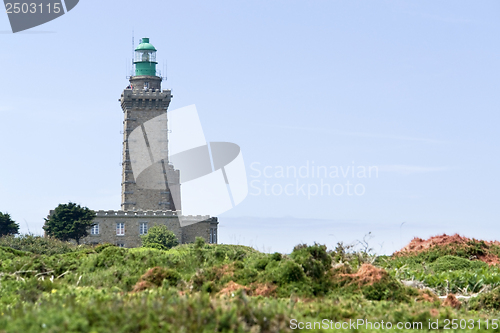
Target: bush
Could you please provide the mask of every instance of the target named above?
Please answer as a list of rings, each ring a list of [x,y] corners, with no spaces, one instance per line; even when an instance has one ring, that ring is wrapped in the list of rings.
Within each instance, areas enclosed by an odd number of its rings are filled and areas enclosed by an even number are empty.
[[[261,270],[265,270],[265,269],[269,262],[268,258],[262,258],[257,260],[254,265],[256,269]]]
[[[282,254],[277,252],[273,253],[271,256],[271,260],[276,261],[281,261],[282,259]]]
[[[179,242],[175,234],[171,231],[164,225],[158,225],[150,228],[146,235],[141,236],[142,240],[143,247],[149,248],[153,248],[163,250],[167,250],[179,244]]]
[[[68,253],[73,252],[86,247],[82,245],[78,246],[54,238],[38,236],[27,234],[17,236],[4,236],[0,238],[0,246],[9,247],[17,250],[29,252],[36,254],[51,255]]]
[[[303,270],[302,267],[293,261],[288,261],[282,266],[282,270],[280,280],[281,283],[284,284],[303,281],[305,279],[305,275]]]
[[[114,246],[108,246],[101,251],[98,255],[95,262],[95,267],[103,267],[108,268],[113,267],[117,263],[123,261],[125,256],[127,253],[127,249],[122,248]]]
[[[0,260],[4,260],[11,259],[22,256],[28,255],[30,254],[22,251],[21,251],[8,247],[0,246]]]
[[[105,249],[109,247],[115,247],[115,245],[113,244],[107,243],[103,243],[98,245],[94,248],[95,252],[99,253],[103,251]]]
[[[332,260],[330,256],[326,251],[327,249],[325,245],[320,245],[315,243],[313,246],[301,245],[295,247],[291,255],[292,258],[303,267],[305,274],[315,280],[320,280],[331,267]]]
[[[169,285],[174,286],[179,282],[181,278],[178,272],[172,269],[168,269],[161,267],[157,266],[148,270],[145,274],[143,274],[139,280],[139,282],[148,282],[154,285],[158,286],[162,286],[163,281],[166,281]]]
[[[479,310],[486,309],[491,310],[495,309],[496,310],[500,308],[500,289],[497,288],[490,292],[478,295],[478,297],[471,298],[469,305],[470,310]]]
[[[31,237],[21,242],[17,237],[8,237],[0,251],[0,332],[157,332],[291,332],[290,317],[302,322],[320,322],[324,317],[338,322],[364,318],[379,322],[423,322],[425,328],[429,319],[442,321],[450,318],[477,319],[478,312],[467,312],[471,309],[500,309],[500,290],[494,290],[469,299],[470,308],[464,306],[460,311],[422,300],[436,298],[431,292],[424,298],[418,290],[404,286],[391,273],[369,264],[351,273],[350,267],[355,258],[333,268],[328,268],[329,259],[320,245],[298,247],[291,256],[260,253],[248,247],[233,245],[211,245],[201,241],[196,244],[186,244],[167,251],[161,251],[149,248],[124,249],[109,244],[96,247],[77,246],[50,239]],[[414,278],[430,286],[434,285],[427,278],[436,277],[437,281],[450,281],[450,291],[454,280],[469,284],[468,291],[482,289],[481,284],[493,286],[500,283],[500,269],[493,267],[473,271],[461,270],[435,274],[429,262],[425,269],[413,270],[405,279]],[[14,244],[52,255],[21,252],[5,245]],[[499,311],[486,311],[480,314],[483,320],[495,318]],[[316,269],[325,270],[325,274],[316,274]],[[56,250],[54,244],[59,244],[64,248]],[[360,332],[374,331],[363,327]],[[400,272],[409,268],[400,266]],[[201,254],[206,260],[199,261]],[[456,285],[463,289],[466,284]]]
[[[433,268],[435,272],[440,272],[460,270],[478,269],[479,268],[487,267],[486,263],[479,261],[473,261],[463,258],[455,256],[450,255],[446,255],[439,258],[432,264],[432,268]]]
[[[369,300],[378,301],[382,300],[397,301],[401,302],[408,301],[410,296],[418,296],[418,293],[416,289],[404,286],[391,276],[386,276],[380,281],[370,285],[362,286],[362,292],[365,298]]]

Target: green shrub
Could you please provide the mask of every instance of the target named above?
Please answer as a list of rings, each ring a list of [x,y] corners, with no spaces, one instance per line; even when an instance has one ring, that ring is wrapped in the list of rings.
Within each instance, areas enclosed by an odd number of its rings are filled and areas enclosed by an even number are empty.
[[[148,270],[145,274],[143,274],[139,280],[140,281],[148,282],[152,284],[157,286],[161,286],[164,282],[172,286],[176,286],[181,279],[180,274],[176,271],[172,269],[165,268],[157,266]]]
[[[97,245],[94,249],[95,252],[99,253],[103,251],[105,249],[109,247],[116,247],[116,245],[109,243],[105,243]]]
[[[31,253],[25,253],[27,252],[17,250],[9,247],[1,246],[0,247],[0,260],[12,259],[16,257],[23,256],[27,256]]]
[[[227,254],[227,253],[226,249],[220,246],[216,246],[216,248],[214,254],[215,258],[218,260],[224,260],[226,258]]]
[[[103,249],[98,255],[95,263],[95,267],[103,267],[108,268],[113,266],[119,263],[123,262],[124,258],[127,253],[127,249],[122,248],[114,246],[110,246]]]
[[[332,260],[330,256],[327,252],[327,247],[324,245],[320,245],[315,243],[314,245],[308,246],[304,244],[295,247],[291,255],[292,258],[303,267],[305,274],[315,280],[321,280],[325,274],[331,267]]]
[[[471,298],[469,302],[469,308],[472,310],[498,310],[500,307],[500,288],[497,288],[487,293],[483,293],[475,297]]]
[[[247,257],[247,252],[241,249],[238,249],[232,254],[231,259],[241,261]]]
[[[19,291],[19,296],[22,301],[34,303],[42,296],[43,292],[49,292],[54,289],[55,285],[50,279],[40,280],[33,277],[25,280],[23,287]]]
[[[265,269],[269,262],[269,259],[267,258],[262,258],[255,261],[254,267],[258,270],[265,270]]]
[[[282,254],[280,253],[276,252],[272,254],[270,258],[271,260],[276,261],[281,261],[282,259]]]
[[[243,285],[247,285],[252,283],[256,281],[258,276],[258,271],[255,269],[248,267],[245,268],[240,270],[239,270],[234,273],[234,280],[239,283]]]
[[[281,284],[286,284],[296,282],[300,282],[305,280],[305,274],[303,269],[302,266],[293,261],[286,261],[281,267],[281,273],[280,280]]]
[[[489,266],[485,263],[480,261],[473,261],[463,258],[455,256],[450,255],[446,255],[437,259],[431,266],[435,272],[440,272],[460,270],[465,270],[478,269]]]
[[[418,296],[418,292],[417,289],[403,286],[403,285],[391,276],[388,276],[377,282],[370,285],[363,286],[361,290],[364,297],[369,300],[376,301],[383,301],[381,300],[404,302],[409,301],[411,296]]]
[[[7,247],[22,251],[31,252],[35,254],[39,254],[50,255],[67,253],[77,251],[83,248],[91,248],[83,245],[78,246],[70,243],[53,238],[47,237],[37,236],[29,234],[23,234],[25,235],[13,236],[6,236],[0,237],[0,246]]]
[[[156,225],[149,229],[147,234],[141,236],[142,240],[142,246],[148,248],[154,248],[162,250],[167,250],[179,244],[179,242],[175,234],[171,231],[164,225]]]
[[[319,245],[297,247],[290,257],[261,253],[244,246],[222,245],[210,245],[200,241],[196,244],[185,244],[166,251],[147,248],[125,249],[106,244],[95,248],[75,247],[66,253],[40,254],[19,251],[8,247],[0,248],[0,332],[173,332],[290,332],[290,317],[305,322],[321,321],[325,317],[339,322],[364,318],[372,321],[411,322],[424,322],[424,329],[429,319],[442,322],[444,318],[477,319],[477,313],[440,307],[436,303],[416,302],[417,290],[402,286],[395,277],[395,269],[390,277],[374,267],[352,274],[347,270],[329,268],[326,247]],[[404,264],[397,269],[410,279],[413,275],[429,285],[450,281],[450,290],[455,286],[475,285],[500,283],[500,270],[493,267],[436,273],[428,263],[426,268]],[[476,310],[498,309],[500,305],[500,292],[496,290],[471,299],[470,304]],[[248,293],[234,291],[223,297],[214,295],[231,281],[244,285]],[[495,318],[497,312],[483,312],[480,318]],[[203,255],[204,260],[200,262],[198,251]],[[370,331],[361,327],[360,332]],[[379,260],[382,266],[387,260]],[[345,266],[352,264],[348,259]]]

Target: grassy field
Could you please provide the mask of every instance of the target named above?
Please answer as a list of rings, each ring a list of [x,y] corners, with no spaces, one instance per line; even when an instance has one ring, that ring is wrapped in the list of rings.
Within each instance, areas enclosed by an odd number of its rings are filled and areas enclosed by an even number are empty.
[[[0,332],[297,332],[419,332],[429,330],[470,332],[475,331],[499,331],[500,287],[500,270],[495,264],[500,253],[499,244],[448,236],[441,242],[418,242],[391,256],[375,256],[363,251],[356,252],[341,244],[329,250],[325,245],[298,245],[290,255],[261,253],[249,247],[232,245],[209,245],[199,239],[195,244],[181,245],[167,251],[143,248],[127,249],[106,245],[94,247],[73,245],[55,240],[31,236],[0,238]]]

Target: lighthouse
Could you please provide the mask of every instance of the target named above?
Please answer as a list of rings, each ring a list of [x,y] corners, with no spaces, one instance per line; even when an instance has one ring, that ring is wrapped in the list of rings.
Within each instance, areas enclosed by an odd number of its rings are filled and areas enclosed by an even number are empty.
[[[149,42],[149,38],[143,38],[135,50],[134,61],[134,74],[129,79],[129,86],[124,89],[119,100],[124,115],[123,126],[121,198],[121,210],[96,210],[96,217],[88,236],[81,241],[88,244],[97,244],[108,243],[127,248],[142,246],[141,236],[148,233],[149,228],[156,225],[164,225],[175,234],[180,243],[193,243],[197,237],[203,237],[208,243],[217,243],[218,219],[208,215],[184,216],[181,212],[181,202],[180,173],[169,160],[168,138],[169,134],[167,111],[172,98],[171,90],[160,88],[163,78],[156,71],[156,48]],[[186,222],[183,227],[180,223],[180,217]],[[49,216],[55,213],[51,210]]]

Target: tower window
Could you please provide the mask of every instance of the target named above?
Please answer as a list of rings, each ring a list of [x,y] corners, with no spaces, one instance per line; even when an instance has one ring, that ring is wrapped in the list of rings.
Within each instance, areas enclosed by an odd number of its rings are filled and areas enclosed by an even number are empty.
[[[140,225],[140,229],[139,231],[140,235],[144,235],[148,233],[148,223],[146,222],[141,222]]]
[[[214,244],[218,243],[217,242],[217,229],[215,228],[210,228],[209,243]]]
[[[99,224],[96,224],[92,226],[90,232],[91,235],[98,235],[99,233]]]
[[[125,232],[124,223],[117,223],[116,226],[116,234],[119,235],[125,235]]]

